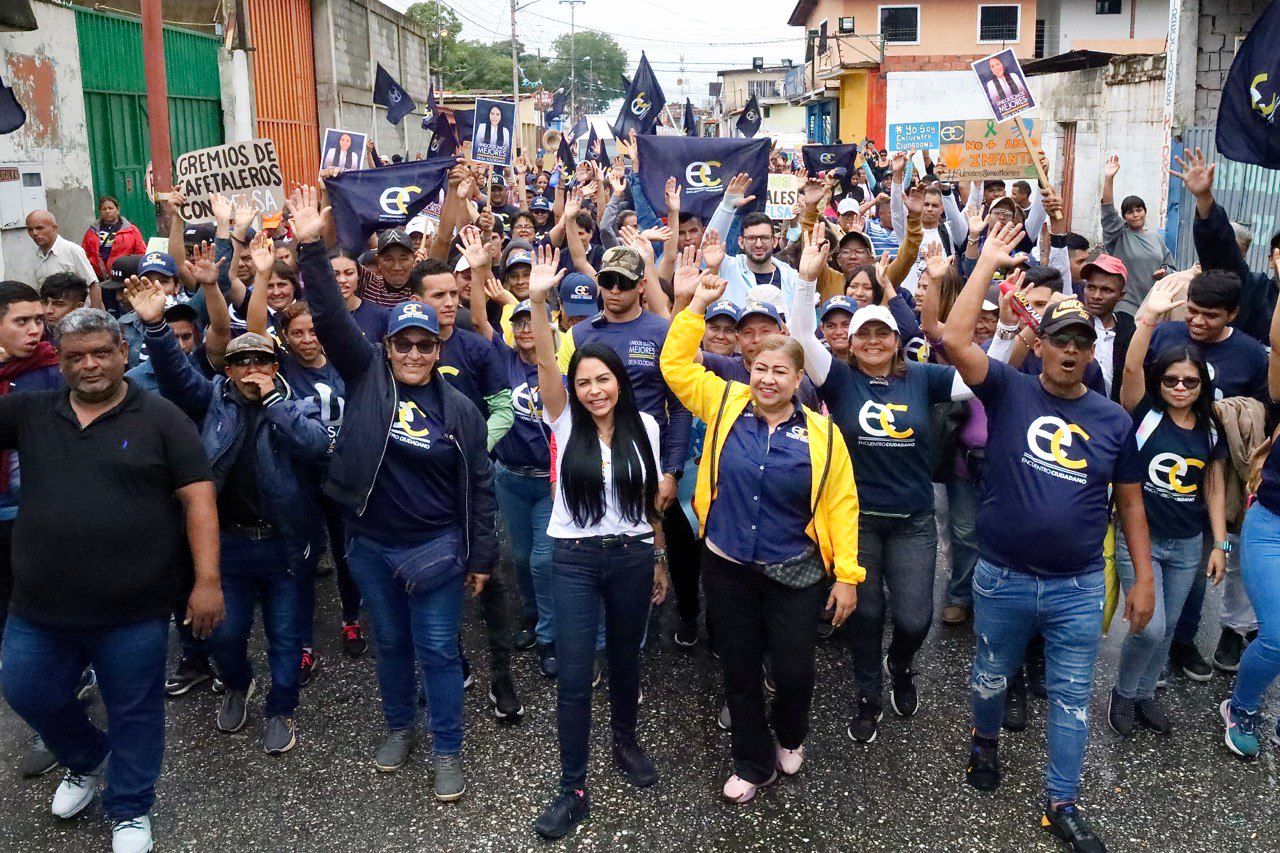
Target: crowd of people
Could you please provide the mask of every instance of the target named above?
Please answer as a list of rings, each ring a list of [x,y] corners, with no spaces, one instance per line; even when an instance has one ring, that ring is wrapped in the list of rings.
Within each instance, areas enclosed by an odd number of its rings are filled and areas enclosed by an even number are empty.
[[[521,158],[509,172],[460,160],[449,174],[439,215],[378,232],[360,253],[337,248],[323,182],[294,190],[283,216],[213,198],[214,223],[183,223],[176,191],[167,205],[169,252],[152,251],[110,197],[78,246],[42,211],[26,222],[38,256],[34,282],[0,281],[0,559],[3,696],[34,733],[23,774],[65,768],[51,811],[68,820],[101,794],[116,853],[152,850],[150,816],[163,756],[164,701],[207,686],[223,696],[212,727],[238,733],[261,715],[261,748],[280,756],[308,740],[296,721],[318,666],[315,632],[337,629],[342,651],[357,658],[372,646],[386,734],[370,758],[379,772],[403,770],[427,729],[435,797],[450,802],[466,794],[464,692],[477,680],[459,633],[468,595],[476,599],[486,627],[489,704],[496,719],[516,723],[525,713],[511,669],[514,651],[536,651],[539,674],[556,681],[560,779],[533,828],[544,838],[562,838],[587,818],[592,686],[607,681],[613,765],[638,788],[660,779],[637,733],[650,612],[672,598],[675,646],[709,645],[723,671],[723,703],[715,723],[731,734],[726,800],[741,805],[804,766],[819,638],[836,636],[850,651],[848,738],[870,749],[886,709],[910,719],[923,701],[915,660],[934,623],[935,569],[946,566],[946,625],[973,624],[971,744],[963,777],[982,792],[1001,784],[1000,733],[1027,727],[1029,696],[1047,697],[1047,763],[1041,827],[1074,851],[1106,850],[1078,807],[1094,674],[1101,638],[1118,610],[1127,632],[1108,704],[1108,726],[1122,739],[1175,729],[1158,691],[1169,677],[1237,673],[1218,737],[1238,757],[1260,753],[1262,698],[1280,670],[1280,450],[1272,450],[1271,400],[1280,399],[1280,234],[1271,238],[1269,271],[1248,268],[1249,235],[1213,199],[1214,167],[1196,150],[1175,171],[1195,198],[1196,266],[1181,271],[1135,195],[1113,206],[1119,159],[1104,167],[1099,245],[1070,230],[1052,186],[954,181],[930,157],[863,146],[852,162],[813,174],[779,150],[769,168],[796,174],[799,199],[787,220],[757,212],[749,174],[728,176],[712,217],[682,211],[679,182],[666,181],[663,221],[644,192],[633,140],[629,156],[540,170]],[[1224,585],[1221,637],[1209,663],[1195,645],[1207,583]],[[341,604],[340,625],[317,625],[316,604],[331,566]],[[267,677],[255,676],[248,645],[258,619],[266,640]],[[92,724],[80,700],[96,688],[106,709],[106,731]],[[81,498],[66,512],[68,482]],[[167,662],[171,630],[181,653]]]

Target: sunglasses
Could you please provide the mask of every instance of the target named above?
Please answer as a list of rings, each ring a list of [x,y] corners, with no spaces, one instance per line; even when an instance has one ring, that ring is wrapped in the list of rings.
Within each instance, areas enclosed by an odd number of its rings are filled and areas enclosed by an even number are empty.
[[[1160,381],[1162,386],[1167,389],[1175,389],[1180,383],[1186,390],[1194,390],[1199,388],[1201,384],[1200,378],[1196,377],[1183,377],[1166,375],[1162,377]]]
[[[391,338],[390,343],[395,352],[402,355],[408,354],[415,349],[422,355],[429,355],[438,351],[440,344],[439,339],[425,339],[414,341],[402,338]]]
[[[248,366],[261,367],[271,365],[276,363],[276,359],[272,356],[264,354],[249,354],[251,355],[231,357],[227,359],[227,365],[235,367],[250,367]]]
[[[637,288],[639,281],[633,281],[620,276],[616,276],[609,279],[598,279],[598,287],[601,289],[622,292],[628,292]]]
[[[1086,349],[1094,346],[1094,339],[1090,336],[1065,332],[1061,332],[1046,336],[1046,338],[1050,344],[1059,349],[1063,349],[1073,343],[1078,349]]]
[[[510,324],[513,331],[528,331],[532,329],[532,324],[530,320],[523,320],[519,321],[514,321]]]

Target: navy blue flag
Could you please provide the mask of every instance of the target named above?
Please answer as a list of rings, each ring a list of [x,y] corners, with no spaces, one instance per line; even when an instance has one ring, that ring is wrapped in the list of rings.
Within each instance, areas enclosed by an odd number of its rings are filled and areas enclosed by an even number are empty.
[[[1228,159],[1280,170],[1280,126],[1277,122],[1277,107],[1280,103],[1280,51],[1275,50],[1280,41],[1280,2],[1271,2],[1262,13],[1236,54],[1223,88],[1215,135],[1217,150]]]
[[[435,199],[446,184],[449,170],[457,161],[451,156],[411,161],[379,168],[345,171],[325,181],[339,244],[352,251],[363,251],[369,237],[378,230],[403,226]]]
[[[394,125],[398,125],[406,115],[410,113],[416,108],[416,104],[406,91],[380,64],[377,64],[372,100],[374,104],[383,106],[387,109],[386,119]]]
[[[454,110],[454,117],[455,131],[459,141],[471,141],[473,134],[473,130],[475,118],[475,109],[469,110]]]
[[[551,107],[546,114],[544,119],[548,122],[558,120],[563,116],[567,103],[567,94],[563,88],[555,90]]]
[[[564,164],[567,170],[571,172],[576,169],[576,161],[574,157],[572,147],[569,141],[568,137],[562,135],[560,141],[557,153],[557,159]]]
[[[421,126],[423,130],[432,130],[438,112],[438,108],[434,90],[434,82],[432,81],[429,85],[426,110],[421,122]]]
[[[655,134],[660,114],[665,105],[665,96],[645,54],[642,52],[637,71],[623,99],[623,104],[613,130],[614,137],[626,140],[633,129],[638,135]]]
[[[585,162],[595,162],[602,168],[608,170],[611,165],[602,140],[597,135],[594,126],[592,126],[587,140],[585,158]]]
[[[736,122],[736,130],[747,138],[753,138],[762,125],[761,112],[756,95],[753,94],[750,98]]]
[[[16,131],[25,123],[27,115],[24,109],[17,99],[12,88],[0,81],[0,134],[7,134]]]
[[[576,142],[589,132],[590,126],[585,116],[578,119],[569,132],[568,137],[571,143]]]
[[[753,180],[744,195],[754,195],[756,200],[738,211],[742,213],[763,209],[766,200],[771,144],[770,138],[748,139],[645,135],[637,137],[640,159],[639,179],[650,204],[661,215],[666,215],[665,186],[667,179],[674,176],[681,186],[681,211],[697,214],[704,223],[710,218],[734,175],[745,171]]]
[[[437,110],[431,128],[433,134],[428,149],[428,157],[438,157],[453,156],[456,152],[459,145],[454,126],[444,112]]]
[[[684,117],[683,121],[685,134],[690,137],[694,137],[698,136],[697,127],[697,122],[695,117],[691,100],[687,98],[684,110]]]
[[[631,85],[631,80],[625,74],[621,74],[620,76],[622,87],[622,92],[625,93],[630,89]]]
[[[841,145],[805,145],[801,147],[801,151],[804,167],[812,176],[835,168],[842,167],[852,172],[858,149],[857,144],[843,144]]]

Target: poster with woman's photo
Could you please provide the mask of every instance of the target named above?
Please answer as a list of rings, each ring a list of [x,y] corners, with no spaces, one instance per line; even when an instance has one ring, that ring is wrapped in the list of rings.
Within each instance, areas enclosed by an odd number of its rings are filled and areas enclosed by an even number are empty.
[[[1007,49],[972,63],[972,67],[986,93],[996,120],[1002,122],[1034,108],[1035,103],[1017,58],[1012,49]]]
[[[336,168],[343,171],[362,169],[366,147],[366,134],[331,128],[325,131],[321,153],[321,169]]]
[[[514,106],[512,102],[498,101],[479,98],[476,102],[470,159],[476,162],[499,166],[509,166],[513,164]]]

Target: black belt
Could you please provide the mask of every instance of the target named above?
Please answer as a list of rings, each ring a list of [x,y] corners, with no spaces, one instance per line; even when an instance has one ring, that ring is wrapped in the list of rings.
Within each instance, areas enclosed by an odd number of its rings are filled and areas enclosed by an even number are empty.
[[[653,544],[653,533],[645,534],[621,534],[570,538],[562,539],[561,541],[583,544],[596,544],[602,547],[616,547],[620,545],[635,544]]]
[[[272,538],[277,535],[277,531],[273,524],[264,523],[259,525],[245,525],[233,524],[225,528],[225,532],[250,540],[262,540]]]

